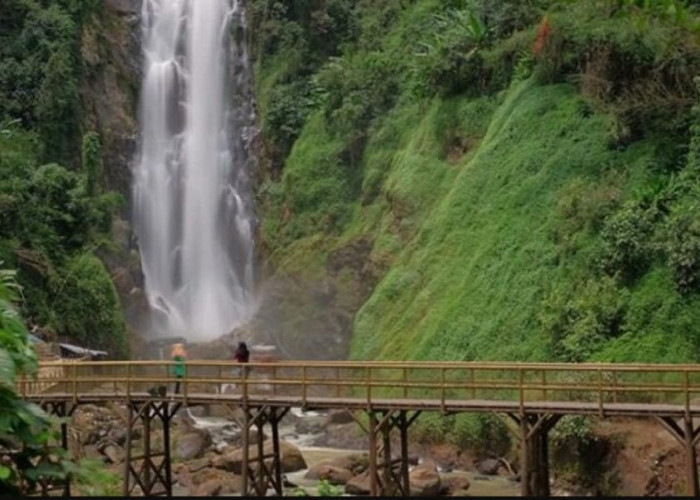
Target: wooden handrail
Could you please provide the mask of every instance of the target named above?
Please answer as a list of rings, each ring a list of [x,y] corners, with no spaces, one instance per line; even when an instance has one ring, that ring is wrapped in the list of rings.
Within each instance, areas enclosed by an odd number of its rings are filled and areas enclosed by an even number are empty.
[[[442,362],[283,361],[279,362],[252,362],[245,365],[239,380],[246,400],[258,391],[270,390],[273,395],[297,395],[301,404],[306,404],[311,397],[337,397],[341,394],[363,400],[369,408],[378,400],[406,400],[410,390],[413,400],[429,397],[437,401],[438,407],[444,411],[450,401],[476,399],[491,401],[515,401],[522,412],[527,401],[550,401],[563,402],[594,401],[602,415],[610,402],[652,400],[658,403],[679,404],[689,413],[693,395],[700,394],[700,365],[586,364],[544,363]],[[25,377],[18,380],[18,388],[24,397],[30,397],[58,387],[75,401],[96,390],[115,397],[125,393],[127,399],[153,385],[172,385],[175,380],[170,374],[171,361],[78,361],[64,362],[48,361],[39,363],[41,376],[37,378]],[[195,360],[186,362],[186,375],[180,380],[185,400],[192,394],[217,393],[220,386],[237,379],[227,375],[237,362]]]

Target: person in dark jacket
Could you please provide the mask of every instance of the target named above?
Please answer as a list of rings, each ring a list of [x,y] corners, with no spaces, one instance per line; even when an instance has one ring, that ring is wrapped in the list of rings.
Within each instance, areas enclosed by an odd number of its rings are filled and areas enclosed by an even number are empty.
[[[249,362],[250,353],[245,342],[242,341],[238,343],[238,346],[234,353],[234,360],[238,363],[244,364]],[[239,377],[241,376],[246,377],[248,372],[248,367],[237,367],[234,371],[234,375]]]
[[[248,363],[249,361],[250,353],[247,347],[246,343],[241,341],[238,346],[234,354],[234,358],[237,362],[242,363]]]

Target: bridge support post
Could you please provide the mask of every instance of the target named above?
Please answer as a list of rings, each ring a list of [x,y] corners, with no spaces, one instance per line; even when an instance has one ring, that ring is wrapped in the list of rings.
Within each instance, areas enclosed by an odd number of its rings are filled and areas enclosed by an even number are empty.
[[[548,433],[560,419],[562,415],[516,414],[510,413],[508,415],[519,427],[518,437],[521,442],[521,459],[520,470],[521,496],[534,496],[543,497],[550,496],[548,456]]]
[[[78,405],[64,401],[44,401],[39,404],[47,414],[58,417],[62,419],[60,426],[61,432],[61,447],[68,452],[69,447],[68,440],[68,424],[67,420],[71,417]],[[63,482],[63,491],[62,496],[67,497],[71,496],[70,474]],[[49,495],[49,486],[56,486],[55,482],[50,481],[41,481],[41,485],[42,495],[46,496]]]
[[[676,421],[673,417],[656,417],[663,427],[670,432],[673,437],[677,440],[684,449],[686,456],[686,496],[696,497],[700,496],[700,492],[698,486],[698,479],[696,445],[700,439],[700,427],[695,428],[692,419],[691,415],[685,415],[680,423]]]
[[[369,437],[369,456],[370,496],[399,496],[406,497],[410,496],[410,487],[408,465],[408,429],[420,415],[420,411],[409,412],[404,410],[365,410],[369,418],[369,427],[365,430]],[[399,433],[400,456],[396,459],[392,457],[391,444],[391,437],[393,429],[398,429]],[[381,433],[382,440],[378,440]],[[381,475],[378,473],[381,467]]]
[[[289,409],[264,406],[262,407],[243,407],[243,422],[238,422],[241,428],[242,446],[242,464],[241,468],[243,492],[243,496],[265,496],[270,486],[279,497],[283,495],[281,452],[279,441],[279,423]],[[255,451],[251,465],[250,457],[250,432],[253,425],[256,429],[255,444]],[[271,449],[266,450],[264,431],[267,423],[270,428]]]
[[[138,486],[143,496],[172,496],[172,482],[170,447],[170,423],[181,404],[159,401],[146,401],[136,402],[128,401],[128,413],[127,432],[123,495],[130,496]],[[152,425],[157,420],[161,421],[163,436],[163,450],[154,452],[151,448],[151,442],[150,437]],[[133,456],[133,431],[135,424],[141,420],[143,426],[142,447],[142,453],[138,456]]]

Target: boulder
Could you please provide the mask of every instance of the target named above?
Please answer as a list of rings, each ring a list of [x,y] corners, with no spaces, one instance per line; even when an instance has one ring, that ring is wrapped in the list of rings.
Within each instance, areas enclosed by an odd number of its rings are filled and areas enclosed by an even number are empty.
[[[209,443],[207,443],[207,439],[200,433],[192,432],[178,437],[175,454],[179,459],[187,461],[196,458],[201,457]]]
[[[125,455],[123,449],[116,445],[110,444],[105,447],[102,452],[109,460],[113,464],[118,464],[123,462]]]
[[[307,468],[306,463],[298,447],[288,442],[280,440],[280,446],[281,462],[282,472],[295,472]],[[242,469],[243,451],[239,448],[223,454],[213,459],[212,464],[214,467],[234,472],[240,474]],[[272,463],[272,440],[267,440],[264,444],[263,452],[267,462],[268,466]],[[257,445],[249,446],[249,464],[252,465],[257,458]]]
[[[187,467],[182,467],[177,474],[176,480],[179,485],[183,487],[188,487],[192,486],[192,474]]]
[[[497,475],[499,469],[501,465],[500,461],[496,459],[486,459],[478,463],[477,467],[478,473],[489,476]]]
[[[299,434],[317,434],[322,432],[325,426],[325,421],[317,418],[301,420],[295,425],[295,432]]]
[[[353,474],[349,469],[335,466],[327,463],[321,463],[311,468],[304,476],[306,479],[319,480],[327,480],[330,484],[337,485],[345,485],[349,480],[353,478]]]
[[[328,417],[328,424],[344,424],[351,423],[355,422],[355,418],[351,412],[347,410],[338,410],[330,413]]]
[[[370,476],[369,471],[365,471],[359,475],[354,477],[348,481],[345,487],[345,493],[352,495],[369,495],[370,491]]]
[[[109,432],[108,436],[110,440],[119,445],[122,446],[126,443],[127,437],[127,430],[124,428],[114,428]]]
[[[194,495],[194,492],[203,493],[204,484],[206,488],[211,489],[215,483],[220,486],[217,493],[210,493],[208,495],[234,493],[240,493],[242,490],[242,482],[240,476],[216,469],[210,468],[205,468],[195,473],[191,474],[189,487],[194,496],[206,496],[204,495]]]
[[[193,473],[210,466],[211,462],[210,458],[205,457],[200,459],[196,459],[188,463],[187,466],[188,470]]]
[[[453,496],[463,496],[463,493],[469,489],[470,485],[470,480],[465,476],[461,476],[454,475],[447,477],[441,477],[442,489],[442,494]]]
[[[357,454],[353,455],[350,455],[338,457],[324,463],[332,466],[349,470],[355,475],[359,475],[367,469],[369,465],[369,458],[367,454]]]
[[[426,460],[417,466],[409,473],[409,477],[411,496],[426,496],[431,497],[438,496],[441,491],[441,480],[439,475],[437,466],[433,460]]]
[[[195,487],[190,490],[190,495],[199,497],[212,496],[218,496],[222,489],[222,483],[217,479],[211,479]]]

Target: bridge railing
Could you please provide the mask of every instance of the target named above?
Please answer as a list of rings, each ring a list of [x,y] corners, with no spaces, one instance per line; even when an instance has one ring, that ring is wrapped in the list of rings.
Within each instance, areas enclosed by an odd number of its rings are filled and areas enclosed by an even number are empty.
[[[569,402],[597,402],[601,408],[610,403],[652,403],[691,406],[700,393],[700,365],[594,364],[465,362],[410,362],[292,361],[239,364],[219,361],[187,361],[186,376],[180,382],[180,399],[195,394],[212,394],[265,395],[292,398],[303,404],[315,398],[348,398],[365,401],[369,405],[379,400],[403,400],[429,401],[431,405],[448,406],[451,400],[517,401],[523,404],[530,401]],[[50,384],[42,384],[41,380],[21,379],[17,389],[28,398],[51,392],[76,397],[91,393],[127,397],[163,387],[171,395],[178,379],[173,375],[173,363],[168,361],[98,362],[41,362],[40,370],[54,370]]]

